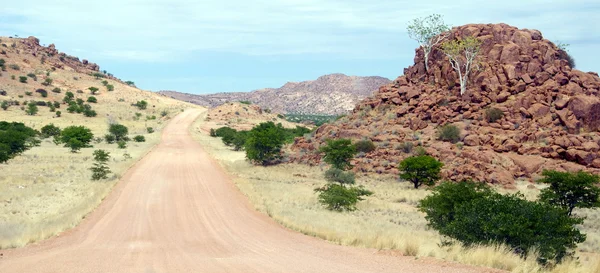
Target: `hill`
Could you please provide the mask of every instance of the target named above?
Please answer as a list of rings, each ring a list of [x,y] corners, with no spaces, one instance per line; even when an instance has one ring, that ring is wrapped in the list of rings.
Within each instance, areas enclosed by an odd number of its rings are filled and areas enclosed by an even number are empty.
[[[275,114],[268,110],[263,109],[257,105],[253,104],[248,104],[236,102],[230,102],[210,109],[206,114],[204,126],[207,132],[211,128],[217,128],[227,126],[239,130],[249,130],[261,123],[271,121],[275,123],[281,123],[286,128],[294,128],[297,126],[307,126],[302,124],[286,121],[282,115]]]
[[[389,83],[389,79],[375,76],[371,77],[347,76],[343,74],[329,74],[312,81],[294,82],[289,82],[279,88],[269,88],[261,89],[250,92],[242,92],[222,93],[203,95],[197,95],[168,91],[162,91],[158,93],[177,99],[207,107],[215,107],[228,102],[239,101],[250,101],[266,109],[270,109],[274,112],[285,113],[312,114],[323,114],[332,115],[343,114],[353,109],[357,102],[373,94],[379,86]]]
[[[52,44],[47,47],[41,46],[38,39],[34,37],[23,39],[0,37],[0,62],[4,63],[0,69],[0,103],[6,106],[6,110],[0,109],[0,121],[20,122],[37,130],[51,123],[63,129],[68,126],[84,126],[90,129],[94,135],[93,148],[85,148],[77,153],[71,153],[68,148],[54,144],[51,138],[43,139],[39,145],[0,165],[0,248],[21,246],[51,236],[75,225],[88,213],[97,206],[119,179],[121,174],[160,141],[160,132],[168,120],[185,109],[196,106],[136,88],[131,82],[126,83],[106,72],[101,72],[98,65],[58,51]],[[119,149],[116,144],[108,144],[102,139],[108,132],[109,124],[118,123],[127,126],[130,138],[139,135],[144,136],[145,142],[128,142],[125,148]],[[109,167],[113,172],[106,181],[91,181],[92,152],[96,149],[102,149],[110,153]],[[74,107],[70,113],[68,104],[63,101],[68,92],[73,93],[73,100],[81,99],[81,107]],[[26,114],[30,103],[36,104],[38,111],[32,115]],[[143,101],[147,103],[145,108],[134,106]],[[98,89],[93,95],[90,86]],[[81,108],[88,109],[84,113]]]
[[[594,173],[600,173],[599,136],[600,118],[600,79],[597,73],[586,73],[572,68],[573,62],[567,53],[548,40],[537,30],[521,29],[503,24],[474,24],[452,28],[449,39],[462,39],[475,36],[482,44],[477,61],[478,69],[474,70],[466,92],[461,96],[457,75],[446,56],[439,47],[432,50],[430,57],[429,70],[425,71],[422,48],[417,50],[414,65],[407,68],[393,83],[382,86],[376,94],[358,103],[352,113],[334,123],[321,126],[311,138],[297,139],[292,157],[298,162],[317,163],[321,159],[316,149],[328,138],[370,139],[378,145],[376,150],[359,156],[355,161],[357,169],[365,172],[396,173],[398,162],[407,157],[419,146],[445,164],[443,178],[454,180],[471,179],[510,186],[517,179],[535,179],[543,169],[569,170],[584,170]],[[438,131],[445,125],[453,125],[461,129],[457,144],[438,140]],[[492,119],[492,112],[498,116]]]

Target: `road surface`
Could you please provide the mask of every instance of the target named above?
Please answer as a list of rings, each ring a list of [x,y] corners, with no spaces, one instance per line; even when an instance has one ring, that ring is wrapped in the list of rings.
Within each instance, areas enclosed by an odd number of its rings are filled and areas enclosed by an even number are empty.
[[[253,210],[244,196],[238,191],[222,168],[191,137],[188,130],[195,119],[201,114],[201,110],[188,110],[175,117],[162,133],[162,141],[145,157],[130,169],[103,203],[77,227],[54,238],[20,249],[0,250],[0,273],[36,272],[54,272],[61,273],[78,272],[138,272],[142,273],[167,272],[238,272],[242,273],[261,272],[345,272],[483,272],[491,270],[447,263],[418,260],[413,257],[401,257],[379,254],[375,250],[340,246],[282,228],[269,218]]]

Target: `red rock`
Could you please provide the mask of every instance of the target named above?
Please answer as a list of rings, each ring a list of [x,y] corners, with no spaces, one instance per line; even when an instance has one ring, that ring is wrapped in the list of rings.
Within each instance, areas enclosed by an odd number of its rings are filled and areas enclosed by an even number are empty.
[[[543,105],[539,103],[537,103],[533,105],[526,111],[529,113],[535,118],[539,118],[544,116],[548,114],[550,110],[550,107]]]
[[[569,101],[569,98],[565,96],[561,96],[559,99],[554,102],[555,108],[558,110],[560,110],[566,107]]]
[[[533,81],[528,74],[523,74],[521,77],[524,82],[524,83],[529,84],[533,82]]]
[[[500,56],[500,60],[498,60],[502,63],[514,63],[518,62],[519,58],[519,46],[513,43],[510,43],[503,46],[502,52]]]
[[[585,151],[592,152],[598,152],[600,150],[600,146],[595,142],[584,142],[582,146]]]
[[[539,86],[546,82],[551,77],[549,73],[545,72],[540,72],[536,74],[535,79],[535,84]]]

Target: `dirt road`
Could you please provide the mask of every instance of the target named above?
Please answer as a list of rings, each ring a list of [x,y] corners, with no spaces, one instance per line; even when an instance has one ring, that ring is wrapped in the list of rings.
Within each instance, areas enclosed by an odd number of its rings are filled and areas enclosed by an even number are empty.
[[[76,228],[61,235],[38,244],[19,249],[0,251],[0,273],[31,272],[103,272],[139,272],[143,273],[170,272],[345,272],[485,272],[485,269],[445,263],[417,260],[413,257],[396,257],[377,253],[373,250],[338,246],[327,242],[284,229],[265,216],[253,210],[243,195],[239,193],[221,167],[191,137],[188,132],[189,127],[197,116],[201,114],[200,110],[189,110],[175,117],[164,131],[159,145],[128,172],[107,199]]]

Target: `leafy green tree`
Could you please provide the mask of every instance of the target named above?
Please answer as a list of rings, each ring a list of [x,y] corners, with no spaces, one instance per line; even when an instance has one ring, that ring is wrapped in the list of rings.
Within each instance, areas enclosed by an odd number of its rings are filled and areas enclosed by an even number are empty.
[[[324,153],[323,160],[333,166],[331,167],[342,170],[347,170],[352,168],[350,161],[357,153],[356,148],[349,139],[340,139],[334,140],[328,139],[325,146],[320,147],[319,152]]]
[[[423,49],[424,53],[425,69],[429,71],[428,62],[429,56],[431,51],[436,45],[440,43],[449,36],[449,27],[445,24],[441,15],[437,14],[434,14],[423,18],[417,18],[410,22],[407,28],[408,32],[410,38],[416,40]]]
[[[539,181],[550,186],[542,190],[540,194],[540,200],[551,205],[564,209],[570,217],[575,208],[595,208],[600,207],[600,188],[597,186],[600,182],[600,177],[596,175],[591,174],[581,171],[574,173],[554,171],[552,170],[545,170],[542,172],[543,178]]]
[[[39,110],[36,104],[37,103],[31,102],[27,105],[27,107],[26,111],[27,115],[31,115],[32,116],[37,114]]]
[[[93,138],[93,134],[90,129],[83,126],[71,126],[64,128],[57,142],[64,143],[64,146],[70,148],[73,153],[78,151],[82,148],[91,147],[89,144]]]
[[[128,140],[128,136],[127,138],[128,133],[128,129],[126,126],[119,124],[111,124],[109,127],[109,133],[114,136],[116,141],[122,141],[120,140],[126,141]]]
[[[88,97],[87,102],[92,103],[97,103],[97,98],[93,96],[89,96],[91,97]]]
[[[130,86],[134,86],[135,88],[135,83],[132,81],[125,81],[125,85],[126,84]]]
[[[91,75],[93,76],[97,79],[103,78],[107,77],[105,75],[99,72],[96,72]]]
[[[95,150],[93,153],[95,163],[94,161],[93,167],[89,168],[92,172],[92,180],[99,180],[106,179],[108,178],[108,174],[111,173],[111,172],[107,164],[110,158],[110,153],[103,150]]]
[[[0,121],[0,163],[4,163],[27,150],[39,144],[39,141],[35,139],[39,133],[35,130],[26,126],[22,123]]]
[[[40,95],[45,98],[46,97],[48,96],[48,92],[46,90],[42,89],[38,89],[34,92],[41,94]]]
[[[55,113],[57,117],[61,117],[62,112],[60,111],[56,111],[56,113]]]
[[[19,81],[22,83],[27,83],[27,77],[25,76],[19,76]]]
[[[355,184],[355,174],[349,171],[348,172],[335,168],[331,168],[325,172],[325,179],[329,182],[335,183],[339,183],[341,185],[351,184]]]
[[[63,102],[68,104],[69,102],[73,101],[74,97],[74,94],[71,92],[69,91],[65,93],[65,97],[63,98]]]
[[[50,78],[46,78],[42,84],[46,86],[50,86],[48,85],[52,84],[53,80]]]
[[[127,142],[123,141],[125,140],[119,140],[121,141],[117,141],[117,146],[119,149],[123,149],[127,148]]]
[[[431,156],[424,155],[422,156],[415,156],[409,157],[405,159],[400,163],[398,167],[401,172],[400,177],[405,180],[409,181],[413,183],[415,189],[419,188],[423,184],[430,186],[434,185],[436,181],[440,180],[440,171],[443,165],[443,164]]]
[[[104,138],[105,138],[106,143],[111,144],[115,142],[116,140],[115,136],[111,134],[106,134]]]
[[[448,58],[453,69],[458,73],[461,91],[460,90],[461,95],[465,93],[468,81],[468,78],[472,68],[475,64],[482,42],[474,37],[467,37],[461,40],[453,40],[442,43],[442,50]]]
[[[266,122],[258,125],[249,131],[247,140],[245,144],[246,156],[251,162],[266,165],[281,157],[281,149],[283,146],[285,139],[284,133],[285,131],[281,124],[276,125],[272,122]]]
[[[135,106],[139,109],[142,110],[146,109],[148,104],[145,100],[142,100],[137,102],[133,105]]]
[[[145,142],[145,137],[141,135],[138,135],[136,136],[132,139],[136,142]]]
[[[108,84],[107,86],[106,84],[107,91],[114,91],[114,85]]]
[[[51,137],[60,136],[61,132],[61,129],[53,124],[51,123],[47,125],[46,125],[41,128],[41,135],[43,138],[47,138]]]
[[[314,190],[319,193],[319,202],[324,205],[327,209],[335,211],[351,211],[356,210],[356,204],[360,201],[364,200],[363,196],[368,196],[373,194],[372,192],[365,189],[362,186],[358,187],[352,187],[348,188],[342,185],[330,183]]]
[[[238,131],[235,135],[233,139],[232,144],[234,146],[234,150],[237,151],[244,149],[244,147],[249,135],[248,131]]]
[[[100,90],[96,87],[89,87],[88,89],[90,90],[92,95],[94,95]]]
[[[147,127],[147,132],[149,133],[153,133],[155,131],[153,127]]]

